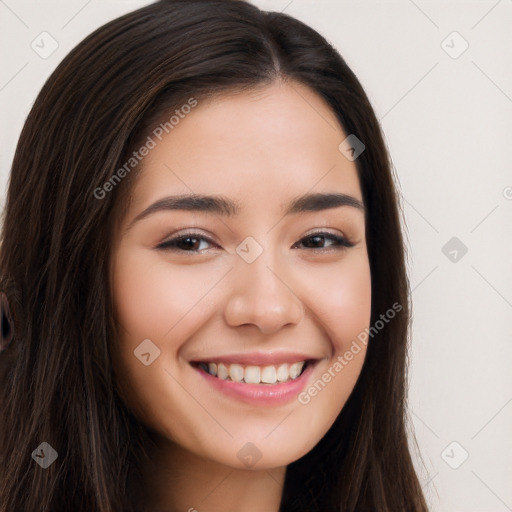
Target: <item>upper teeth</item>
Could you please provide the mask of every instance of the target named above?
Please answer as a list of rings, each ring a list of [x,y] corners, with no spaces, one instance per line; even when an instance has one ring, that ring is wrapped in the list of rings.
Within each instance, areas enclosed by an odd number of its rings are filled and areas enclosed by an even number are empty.
[[[262,367],[249,365],[245,366],[239,364],[207,363],[200,363],[201,367],[210,374],[224,380],[232,380],[238,382],[252,383],[256,384],[261,383],[274,384],[277,382],[284,382],[295,379],[300,375],[306,361],[302,361],[291,364],[284,363],[276,367],[272,365]]]

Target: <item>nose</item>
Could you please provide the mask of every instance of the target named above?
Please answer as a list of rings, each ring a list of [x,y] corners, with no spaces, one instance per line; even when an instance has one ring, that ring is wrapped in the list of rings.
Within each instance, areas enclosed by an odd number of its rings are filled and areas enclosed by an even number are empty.
[[[256,326],[263,334],[272,334],[287,325],[297,325],[304,316],[304,306],[298,296],[297,283],[292,281],[289,273],[283,271],[282,266],[278,269],[266,255],[265,250],[253,263],[247,263],[241,259],[237,261],[235,271],[231,277],[233,285],[225,309],[225,321],[232,327],[247,325]]]

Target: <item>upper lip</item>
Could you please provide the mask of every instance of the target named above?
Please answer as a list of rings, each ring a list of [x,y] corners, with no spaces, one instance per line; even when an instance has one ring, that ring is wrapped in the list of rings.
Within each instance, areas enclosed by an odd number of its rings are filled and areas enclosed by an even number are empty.
[[[274,365],[286,363],[292,363],[320,359],[307,354],[295,352],[252,352],[254,353],[231,354],[194,359],[192,362],[197,363],[221,363],[251,365],[255,365],[259,366],[266,365]]]

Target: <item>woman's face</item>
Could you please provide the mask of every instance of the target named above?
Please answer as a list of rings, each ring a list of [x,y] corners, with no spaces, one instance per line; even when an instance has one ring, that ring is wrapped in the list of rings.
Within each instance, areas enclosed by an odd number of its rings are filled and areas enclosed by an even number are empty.
[[[356,165],[337,148],[346,137],[329,107],[310,88],[295,83],[277,84],[199,104],[159,137],[150,134],[155,144],[142,161],[142,172],[133,189],[133,198],[114,245],[112,283],[116,317],[120,333],[116,371],[123,398],[141,421],[179,450],[236,468],[269,468],[287,465],[310,451],[332,425],[354,387],[365,357],[365,346],[360,343],[355,351],[353,341],[369,326],[371,299],[370,271],[365,238],[365,216]],[[193,193],[196,199],[183,199]]]

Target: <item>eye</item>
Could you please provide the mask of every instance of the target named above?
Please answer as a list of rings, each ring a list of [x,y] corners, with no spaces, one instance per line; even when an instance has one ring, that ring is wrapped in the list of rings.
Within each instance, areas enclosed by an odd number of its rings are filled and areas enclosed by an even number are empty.
[[[219,247],[212,240],[199,233],[189,232],[191,233],[185,233],[165,241],[158,245],[156,249],[169,250],[176,252],[181,252],[198,253],[209,249],[207,247],[201,246],[202,242]],[[307,249],[318,250],[322,250],[332,247],[336,250],[354,246],[354,244],[344,237],[327,232],[317,232],[309,235],[300,240],[294,247],[302,244]],[[326,240],[333,241],[325,247]]]
[[[177,252],[184,252],[197,253],[206,250],[207,248],[201,246],[201,242],[205,242],[209,244],[217,245],[213,241],[201,234],[197,233],[186,233],[181,235],[177,236],[159,244],[156,248],[159,249],[169,250]]]
[[[334,249],[341,249],[355,246],[351,241],[344,237],[327,232],[317,232],[309,235],[303,238],[298,244],[303,244],[309,249],[321,249],[319,250],[328,249],[322,246],[327,239],[335,242],[328,244],[328,247],[333,246]]]

